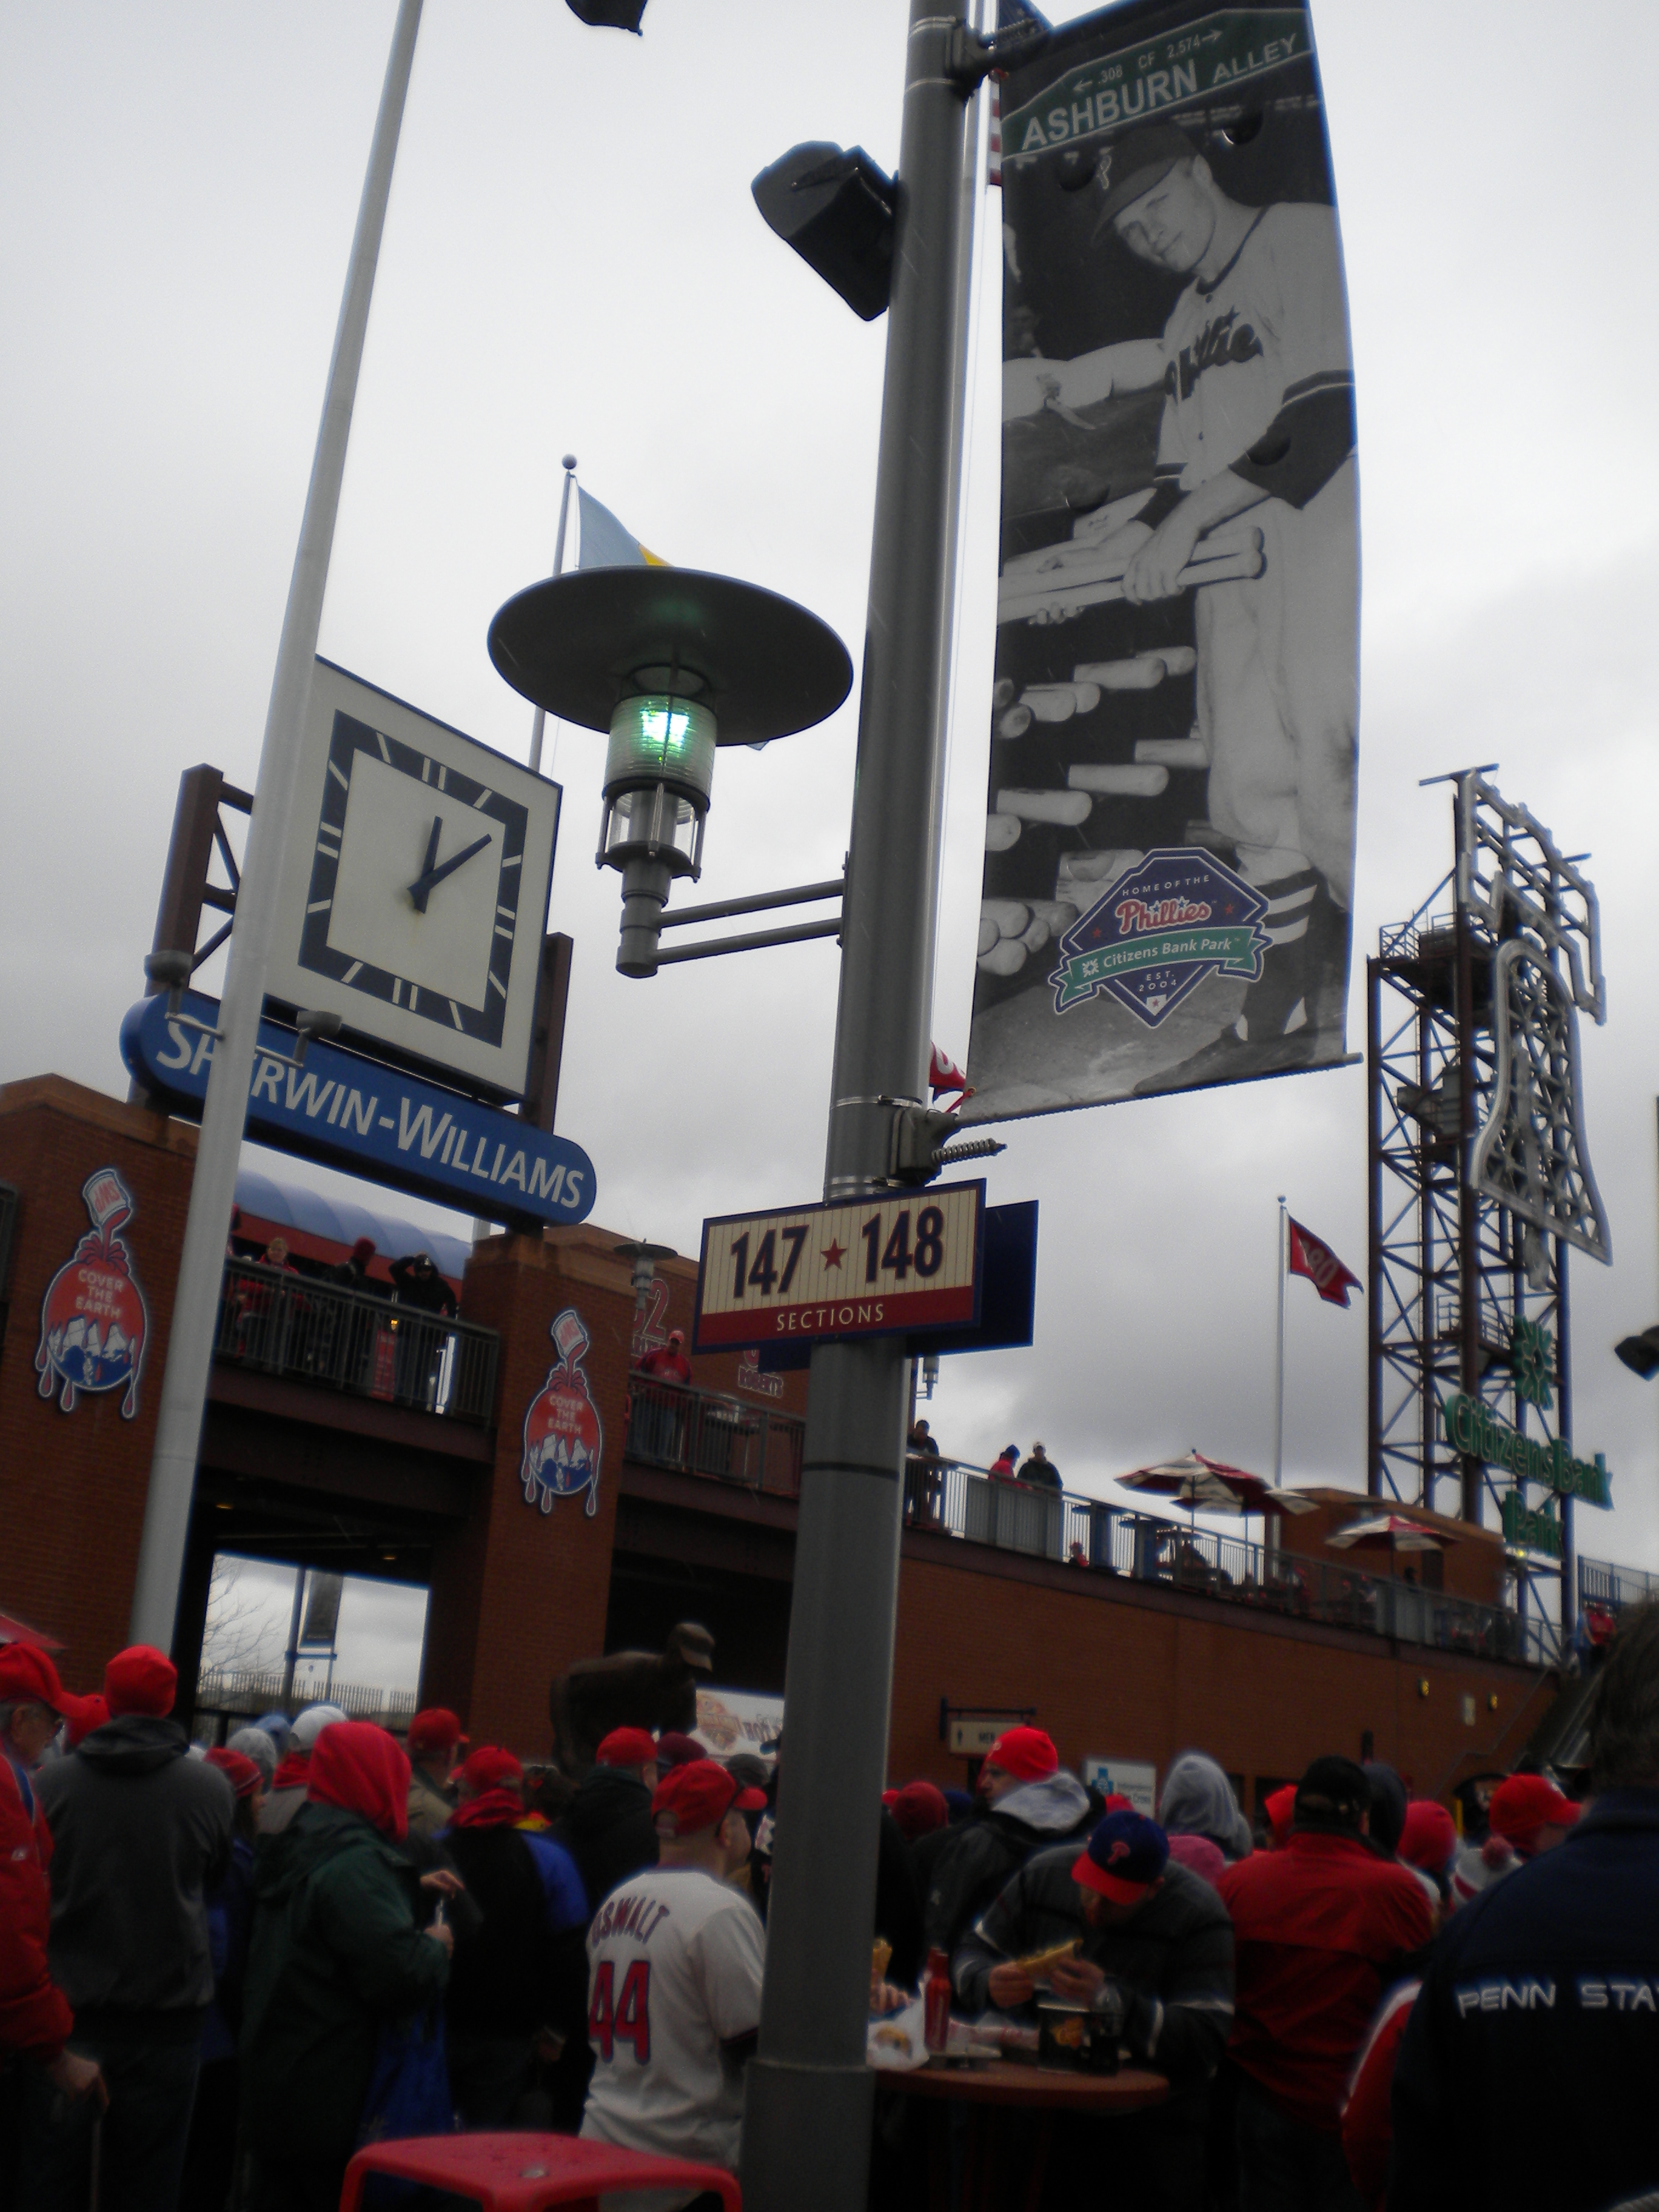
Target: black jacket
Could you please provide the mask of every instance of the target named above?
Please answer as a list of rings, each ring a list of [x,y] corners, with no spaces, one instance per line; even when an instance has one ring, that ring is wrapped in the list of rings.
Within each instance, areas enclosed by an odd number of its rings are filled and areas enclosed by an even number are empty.
[[[1082,1956],[1103,1968],[1130,1998],[1124,2039],[1135,2056],[1169,2076],[1176,2091],[1201,2091],[1222,2060],[1233,2017],[1234,1977],[1232,1929],[1227,1911],[1213,1887],[1181,1865],[1170,1863],[1159,1886],[1127,1921],[1091,1928],[1083,1917],[1084,1893],[1071,1875],[1078,1850],[1070,1844],[1030,1857],[969,1933],[951,1962],[953,1986],[963,2006],[975,2013],[989,2005],[987,1981],[995,1966],[1074,1937],[1082,1938]]]
[[[1035,1852],[1061,1844],[1085,1841],[1096,1818],[1087,1791],[1063,1769],[1041,1781],[1023,1784],[1009,1792],[994,1809],[976,1808],[960,1826],[949,1829],[933,1863],[931,1885],[924,1901],[926,1943],[951,1954],[1012,1875]]]
[[[553,1834],[574,1856],[585,1886],[590,1917],[608,1893],[637,1872],[658,1863],[658,1840],[651,1811],[651,1793],[636,1776],[621,1769],[599,1766],[586,1775]]]
[[[229,1865],[234,1801],[229,1784],[216,1768],[188,1757],[185,1731],[169,1719],[124,1715],[90,1734],[75,1752],[41,1768],[35,1784],[53,1838],[50,1955],[52,1974],[76,2009],[176,2012],[207,2007],[215,1993],[204,1896],[221,1881]]]
[[[1395,2143],[1388,2202],[1392,2212],[1478,2212],[1534,2203],[1555,2212],[1595,2212],[1659,2187],[1659,2132],[1653,2124],[1654,2086],[1659,2080],[1659,1789],[1605,1791],[1559,1847],[1518,1869],[1454,1914],[1438,1943],[1398,2052],[1393,2093]]]
[[[925,1960],[923,1918],[921,1897],[908,1850],[902,1834],[891,1814],[884,1807],[881,1808],[874,1933],[892,1946],[886,1977],[894,1985],[908,1990],[916,1988]]]

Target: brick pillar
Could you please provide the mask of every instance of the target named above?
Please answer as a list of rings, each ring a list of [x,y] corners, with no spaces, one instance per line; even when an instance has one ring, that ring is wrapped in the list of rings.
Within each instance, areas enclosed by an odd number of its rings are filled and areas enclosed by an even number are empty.
[[[496,1401],[497,1452],[489,1480],[481,1479],[470,1515],[458,1532],[435,1547],[421,1703],[445,1705],[460,1714],[474,1744],[500,1742],[524,1755],[544,1756],[552,1743],[547,1698],[550,1682],[572,1660],[603,1652],[624,1426],[633,1303],[627,1266],[610,1256],[608,1241],[577,1231],[562,1237],[501,1236],[476,1249],[466,1272],[465,1307],[467,1318],[497,1330],[502,1339]],[[604,1431],[596,1510],[589,1516],[585,1497],[556,1497],[548,1512],[526,1499],[520,1474],[526,1415],[560,1356],[550,1336],[553,1322],[567,1307],[574,1309],[592,1340],[581,1361]]]

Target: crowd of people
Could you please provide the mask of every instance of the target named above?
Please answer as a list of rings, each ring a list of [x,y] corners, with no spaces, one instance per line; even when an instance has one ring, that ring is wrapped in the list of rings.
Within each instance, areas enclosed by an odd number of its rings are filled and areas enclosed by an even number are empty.
[[[67,1692],[46,1652],[18,1642],[0,1648],[0,2211],[319,2212],[336,2204],[353,2149],[378,2135],[538,2128],[736,2169],[740,2152],[745,2062],[757,2038],[782,1752],[713,1759],[692,1736],[617,1727],[579,1779],[468,1741],[447,1710],[416,1715],[407,1743],[327,1704],[264,1717],[213,1749],[191,1744],[172,1713],[178,1678],[166,1656],[143,1646],[115,1656],[94,1697]],[[1154,1812],[1086,1787],[1035,1725],[1008,1728],[983,1759],[974,1795],[920,1778],[887,1790],[880,1805],[872,2017],[902,2009],[926,1979],[945,1975],[957,2025],[1020,2035],[1057,2005],[1090,2016],[1091,2045],[1165,2078],[1167,2098],[1122,2117],[1058,2119],[1047,2130],[1045,2205],[1103,2203],[1107,2191],[1152,2212],[1480,2212],[1536,2197],[1559,2212],[1603,2212],[1659,2186],[1659,2143],[1644,2098],[1659,2052],[1659,1604],[1626,1618],[1599,1672],[1584,1803],[1542,1773],[1519,1772],[1445,1804],[1413,1796],[1392,1767],[1323,1753],[1248,1820],[1221,1765],[1191,1750],[1167,1771]],[[872,2204],[915,2202],[919,2154],[915,2101],[890,2096],[878,2114]]]

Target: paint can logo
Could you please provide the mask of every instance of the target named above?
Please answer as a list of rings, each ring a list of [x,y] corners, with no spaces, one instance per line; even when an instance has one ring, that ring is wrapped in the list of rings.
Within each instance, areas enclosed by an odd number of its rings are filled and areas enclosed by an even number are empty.
[[[549,1331],[560,1357],[526,1413],[520,1473],[526,1502],[549,1514],[556,1498],[586,1495],[585,1512],[590,1518],[597,1513],[599,1478],[603,1451],[603,1424],[580,1359],[591,1343],[590,1334],[575,1309],[567,1308],[555,1318]]]
[[[56,1396],[64,1413],[73,1411],[78,1394],[123,1390],[122,1416],[131,1420],[137,1410],[138,1387],[150,1329],[147,1303],[136,1275],[131,1253],[118,1232],[135,1214],[135,1204],[117,1170],[107,1166],[89,1177],[81,1193],[94,1227],[77,1244],[73,1256],[54,1276],[42,1303],[40,1338],[35,1358],[40,1397]]]

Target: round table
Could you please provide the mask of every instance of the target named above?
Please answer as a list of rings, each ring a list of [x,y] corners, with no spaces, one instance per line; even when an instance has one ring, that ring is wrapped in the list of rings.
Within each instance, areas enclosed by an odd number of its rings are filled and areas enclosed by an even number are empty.
[[[1167,2101],[1171,2091],[1166,2077],[1146,2069],[1126,2065],[1115,2075],[1091,2074],[1000,2060],[980,2065],[929,2065],[908,2071],[882,2070],[879,2079],[891,2091],[933,2101],[965,2104],[969,2110],[963,2203],[991,2212],[1016,2201],[1015,2191],[999,2188],[998,2167],[1006,2131],[994,2125],[994,2113],[1012,2109],[1034,2111],[1041,2116],[1022,2200],[1027,2212],[1036,2212],[1048,2162],[1054,2118],[1060,2112],[1102,2117],[1148,2109]],[[935,2124],[929,2148],[930,2212],[950,2212],[950,2149],[947,2129]]]

